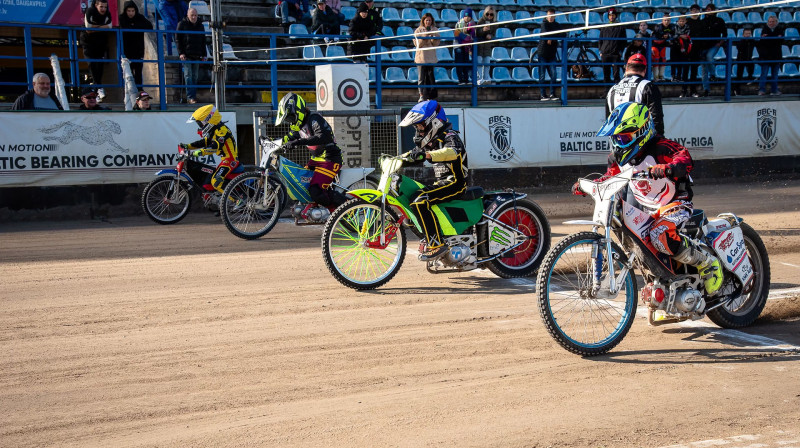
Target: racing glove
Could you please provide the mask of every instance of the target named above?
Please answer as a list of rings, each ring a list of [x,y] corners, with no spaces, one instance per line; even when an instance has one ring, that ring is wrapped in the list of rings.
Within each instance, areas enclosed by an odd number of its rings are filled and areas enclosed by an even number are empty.
[[[280,149],[287,150],[296,148],[300,145],[298,145],[296,140],[291,140],[284,142]]]
[[[582,196],[588,196],[585,192],[581,190],[580,185],[580,181],[576,181],[574,185],[572,187],[572,193],[573,195]]]
[[[181,150],[188,151],[189,149],[189,145],[184,143],[179,143],[179,148],[183,149]]]
[[[192,155],[196,157],[199,157],[203,155],[203,150],[201,149],[197,149],[192,152]]]
[[[409,152],[408,157],[412,160],[417,162],[421,162],[425,160],[426,158],[426,151],[422,148],[419,147],[415,147],[414,149]]]
[[[658,164],[648,168],[648,171],[651,177],[655,179],[659,179],[669,177],[672,175],[672,170],[670,166],[665,164]]]

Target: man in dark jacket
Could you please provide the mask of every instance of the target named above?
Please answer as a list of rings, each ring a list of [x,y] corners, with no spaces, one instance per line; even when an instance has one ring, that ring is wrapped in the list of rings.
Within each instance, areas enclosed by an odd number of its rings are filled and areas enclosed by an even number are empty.
[[[687,82],[691,83],[690,87],[690,94],[694,97],[699,97],[696,84],[699,65],[698,61],[702,59],[703,50],[707,41],[699,40],[694,39],[705,37],[705,31],[700,18],[700,7],[697,3],[690,6],[690,14],[687,18],[686,22],[689,28],[689,34],[693,41],[690,51],[687,56],[690,63],[684,70],[688,70],[685,76]]]
[[[33,89],[27,91],[16,99],[10,110],[64,110],[51,88],[48,75],[41,73],[37,73],[32,77]]]
[[[359,7],[357,13],[351,21],[349,26],[350,40],[348,50],[354,61],[365,60],[365,57],[355,57],[369,53],[371,43],[367,40],[376,34],[375,23],[369,19],[369,7],[363,2]]]
[[[613,110],[624,103],[633,102],[645,105],[649,110],[657,135],[664,135],[664,128],[662,96],[657,86],[645,78],[647,70],[647,61],[645,56],[639,53],[634,53],[627,61],[625,68],[625,75],[622,80],[609,90],[605,107],[605,115],[607,120]]]
[[[366,0],[359,5],[359,11],[361,5],[367,6],[367,17],[373,24],[378,35],[383,35],[382,31],[383,25],[383,20],[380,11],[374,7],[374,0]]]
[[[308,4],[307,0],[281,0],[276,7],[280,18],[281,18],[281,26],[288,27],[290,21],[290,17],[295,19],[299,23],[309,22],[307,21],[308,15],[306,12],[308,9]]]
[[[709,3],[705,9],[705,17],[701,22],[703,29],[703,37],[710,38],[718,38],[721,40],[713,40],[699,41],[704,49],[701,53],[702,69],[702,78],[703,96],[708,96],[710,92],[710,79],[714,77],[714,58],[725,41],[727,30],[724,20],[716,16],[716,8],[713,3]]]
[[[327,7],[326,0],[317,0],[317,7],[311,13],[312,20],[311,33],[322,34],[338,35],[340,31],[339,17],[332,9]]]
[[[144,32],[122,32],[123,50],[124,56],[130,60],[130,66],[136,85],[140,87],[143,84],[142,75],[143,62],[134,62],[134,60],[140,60],[144,59]],[[133,0],[129,0],[124,3],[123,12],[119,16],[119,25],[122,30],[152,30],[154,25],[140,13],[136,4]]]
[[[773,15],[768,18],[767,24],[762,29],[761,38],[758,44],[759,59],[767,62],[761,63],[761,75],[759,83],[759,95],[766,95],[767,70],[771,71],[771,95],[779,95],[782,93],[778,89],[778,74],[781,58],[782,60],[782,48],[784,41],[784,28],[778,24],[777,16]]]
[[[626,45],[626,32],[624,26],[619,25],[601,28],[600,33],[600,38],[599,51],[602,63],[607,64],[603,66],[604,82],[616,82],[619,78],[619,63],[621,59],[621,54]],[[617,12],[615,8],[609,8],[608,13],[609,23],[617,23]]]
[[[108,48],[108,43],[109,33],[91,30],[97,28],[112,28],[112,17],[108,10],[108,0],[95,0],[93,5],[87,8],[84,19],[84,23],[85,27],[90,29],[85,31],[81,34],[80,41],[84,53],[84,57],[88,59],[105,59]],[[96,61],[88,63],[93,84],[102,84],[102,81],[105,62]],[[98,88],[98,102],[101,102],[105,96],[104,88]]]
[[[555,89],[555,83],[556,79],[555,72],[555,66],[557,59],[557,53],[562,41],[557,39],[561,35],[547,34],[539,42],[537,50],[538,63],[540,64],[538,81],[540,85],[541,100],[556,100]],[[555,21],[555,8],[548,8],[546,16],[541,25],[541,33],[550,33],[562,30],[563,26]],[[544,85],[545,71],[549,76],[551,94],[547,96],[546,90],[546,85]]]
[[[189,62],[183,64],[183,73],[186,90],[187,102],[190,104],[196,104],[196,86],[199,76],[200,66],[199,61],[206,61],[206,54],[205,35],[200,33],[204,32],[204,28],[202,24],[198,19],[198,14],[196,9],[190,8],[187,13],[187,17],[178,24],[177,31],[190,31],[195,33],[179,33],[177,36],[177,44],[180,60]]]
[[[755,65],[752,61],[755,47],[755,41],[753,38],[753,30],[751,26],[745,26],[741,40],[734,41],[737,49],[736,63],[734,67],[736,70],[736,82],[733,86],[733,94],[738,95],[742,92],[743,86],[742,84],[746,82],[745,72],[749,73],[746,77],[750,78],[754,76],[754,71]]]
[[[93,88],[89,87],[82,90],[81,100],[82,104],[79,108],[79,110],[90,111],[106,111],[110,110],[110,108],[99,105],[97,100],[98,98],[97,90]]]

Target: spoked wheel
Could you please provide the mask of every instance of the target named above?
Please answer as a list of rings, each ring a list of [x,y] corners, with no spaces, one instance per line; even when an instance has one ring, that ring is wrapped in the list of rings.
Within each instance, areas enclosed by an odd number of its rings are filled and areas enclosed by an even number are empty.
[[[143,192],[141,201],[142,207],[146,215],[156,223],[164,225],[177,223],[185,217],[191,207],[191,196],[188,190],[188,183],[173,176],[161,176],[150,182],[145,188]]]
[[[500,207],[494,215],[499,221],[508,226],[518,230],[527,236],[528,240],[518,247],[487,263],[487,268],[495,274],[503,278],[530,276],[535,274],[550,246],[550,227],[544,213],[538,205],[530,201],[522,200],[515,203],[510,202]],[[487,242],[492,236],[488,234],[488,226],[484,226],[485,234],[482,239]]]
[[[625,337],[634,320],[637,306],[637,288],[633,271],[628,271],[622,280],[616,295],[609,294],[609,258],[602,235],[590,232],[582,232],[565,237],[545,256],[537,280],[537,290],[540,314],[551,336],[564,348],[579,355],[592,356],[605,353],[613,348]],[[624,257],[623,251],[615,244],[611,244],[616,259]],[[618,277],[623,264],[616,260],[614,273]],[[598,285],[594,278],[601,280]]]
[[[249,240],[260,238],[269,232],[276,224],[285,205],[286,199],[286,194],[281,183],[275,179],[264,176],[261,172],[255,171],[241,174],[231,181],[225,190],[220,203],[220,207],[222,219],[229,231],[238,237]]]
[[[380,205],[367,203],[359,198],[355,198],[340,206],[327,221],[322,236],[323,255],[326,265],[333,276],[344,285],[357,290],[374,289],[388,282],[399,270],[402,265],[406,250],[406,240],[404,230],[398,222],[397,214],[391,209],[386,210],[384,225],[382,227]],[[381,245],[381,230],[386,237]]]
[[[751,227],[745,223],[741,223],[745,245],[754,274],[753,282],[746,292],[722,306],[708,312],[708,318],[721,327],[726,328],[738,328],[752,324],[762,312],[768,298],[770,283],[770,264],[766,248],[758,233]],[[730,287],[734,286],[732,281]],[[723,289],[722,293],[727,292]],[[724,284],[723,288],[728,286]]]
[[[348,190],[367,189],[377,190],[378,188],[379,179],[373,176],[368,176],[364,179],[360,179],[347,187]]]

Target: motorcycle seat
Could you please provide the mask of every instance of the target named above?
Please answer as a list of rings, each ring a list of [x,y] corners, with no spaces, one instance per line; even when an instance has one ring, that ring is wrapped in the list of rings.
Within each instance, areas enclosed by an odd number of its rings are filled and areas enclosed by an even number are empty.
[[[693,231],[698,229],[707,223],[706,216],[704,210],[698,209],[694,209],[692,215],[689,220],[687,220],[684,226],[684,231]]]
[[[468,187],[460,199],[465,201],[470,200],[479,199],[484,196],[484,191],[482,187],[476,186],[474,187]]]

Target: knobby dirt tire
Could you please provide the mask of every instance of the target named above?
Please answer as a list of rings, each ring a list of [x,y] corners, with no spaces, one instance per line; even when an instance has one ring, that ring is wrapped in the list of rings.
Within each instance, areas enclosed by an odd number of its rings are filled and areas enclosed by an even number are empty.
[[[175,175],[164,175],[158,177],[150,182],[143,191],[141,201],[142,208],[146,215],[153,221],[159,224],[164,225],[174,224],[180,221],[187,215],[191,208],[192,202],[192,196],[189,190],[189,183],[181,178],[177,183],[183,191],[183,199],[180,204],[165,204],[166,195],[171,192],[171,185],[175,180]],[[167,216],[163,215],[171,210],[176,210]]]
[[[271,231],[278,221],[287,201],[287,196],[282,184],[278,181],[271,177],[265,177],[277,195],[267,210],[260,211],[252,207],[264,196],[263,182],[265,178],[263,173],[259,171],[251,171],[238,176],[227,184],[219,205],[222,220],[228,230],[237,237],[248,240],[258,239]],[[251,232],[240,227],[253,223],[252,218],[262,218],[258,213],[272,213],[267,221],[260,227],[256,224]],[[245,202],[244,209],[235,210],[240,200]],[[256,188],[248,187],[247,183],[254,183]]]

